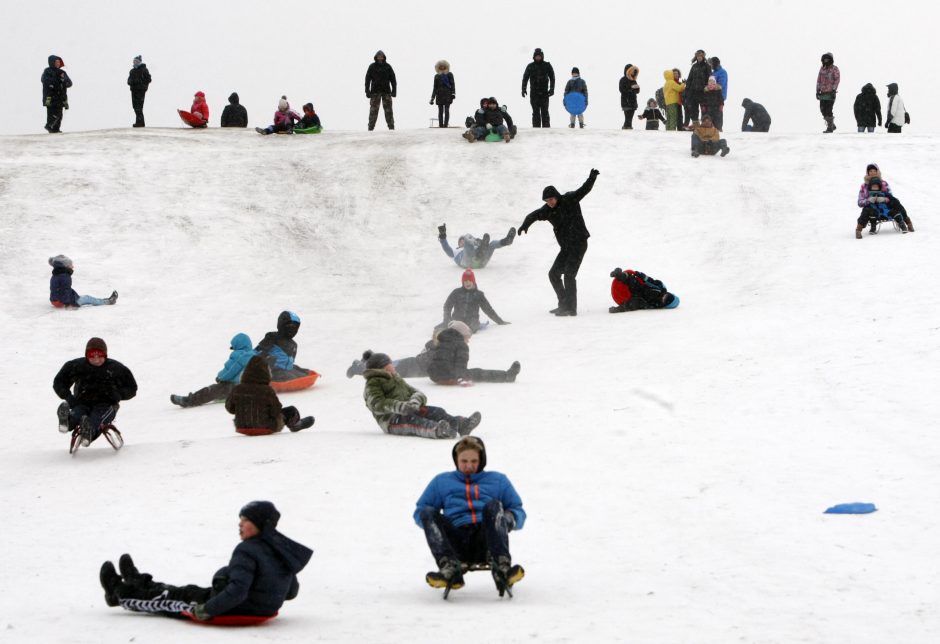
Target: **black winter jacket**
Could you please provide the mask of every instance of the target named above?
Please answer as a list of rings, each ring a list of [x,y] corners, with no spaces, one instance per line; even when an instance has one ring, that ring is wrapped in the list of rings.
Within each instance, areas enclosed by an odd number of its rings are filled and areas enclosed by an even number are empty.
[[[132,93],[137,93],[141,94],[146,93],[152,80],[151,76],[147,68],[146,64],[140,64],[139,66],[130,70],[129,76],[127,82]]]
[[[223,110],[221,117],[221,127],[241,127],[243,128],[248,126],[248,117],[246,108],[239,103],[239,98],[238,94],[233,92],[229,97],[229,104]]]
[[[270,386],[271,374],[263,358],[256,357],[250,359],[241,376],[241,381],[233,389],[227,398],[225,404],[226,410],[234,415],[233,421],[236,428],[266,428],[274,432],[282,431],[285,423],[282,407],[274,389]]]
[[[67,104],[67,89],[72,87],[72,82],[63,68],[54,68],[55,60],[62,60],[57,56],[53,55],[48,58],[49,66],[45,69],[41,77],[41,81],[43,86],[43,105],[45,105],[47,99],[51,97],[51,107],[61,107]]]
[[[507,128],[512,129],[513,123],[512,119],[507,112],[501,108],[493,109],[478,109],[474,116],[475,126],[485,127],[491,124],[494,128],[505,123]]]
[[[394,70],[386,61],[379,62],[376,54],[376,60],[368,68],[365,77],[365,94],[370,97],[375,94],[387,94],[396,95],[397,91],[397,83]]]
[[[742,132],[750,119],[753,120],[753,125],[755,129],[769,129],[771,122],[771,118],[768,112],[762,105],[746,99],[741,103],[745,110],[742,125]]]
[[[584,221],[579,202],[591,191],[596,180],[596,176],[590,176],[581,187],[574,191],[561,195],[556,192],[558,201],[554,209],[547,204],[527,215],[519,230],[527,232],[528,228],[536,221],[548,221],[552,224],[557,243],[563,248],[571,248],[584,244],[590,236]]]
[[[137,394],[137,384],[131,371],[118,361],[109,358],[99,367],[93,366],[86,358],[82,357],[66,362],[55,377],[53,384],[54,391],[59,398],[68,401],[70,408],[80,404],[90,405],[101,404],[113,405],[132,398]]]
[[[431,98],[439,105],[451,105],[455,96],[455,82],[453,74],[450,71],[442,74],[435,74],[433,84]]]
[[[709,75],[711,74],[711,68],[707,61],[695,61],[690,69],[686,82],[686,95],[690,92],[699,93],[703,91],[708,82]]]
[[[458,320],[465,323],[475,332],[480,328],[480,319],[479,314],[481,309],[492,320],[498,324],[504,324],[504,322],[493,309],[482,291],[475,288],[471,289],[460,287],[453,290],[445,301],[443,309],[443,325],[453,320]]]
[[[858,127],[875,127],[877,118],[877,126],[882,126],[882,120],[881,105],[874,86],[870,83],[865,85],[855,99],[854,108],[854,113]]]
[[[554,72],[551,64],[544,60],[542,61],[534,61],[528,64],[525,70],[522,81],[522,90],[526,92],[527,84],[531,83],[529,91],[533,97],[546,96],[554,92],[555,80]]]
[[[311,549],[288,538],[274,529],[266,528],[261,534],[241,542],[236,546],[227,567],[217,573],[215,577],[223,577],[228,581],[223,589],[206,602],[205,609],[211,616],[226,615],[252,615],[269,616],[275,614],[285,601],[297,597],[299,586],[296,576],[308,563],[313,553]]]
[[[437,338],[437,344],[431,353],[431,358],[427,368],[430,379],[437,383],[445,383],[466,377],[469,358],[469,349],[468,345],[458,330],[448,328],[442,331]]]
[[[619,90],[621,97],[621,109],[635,109],[638,107],[637,96],[640,90],[635,78],[630,78],[626,75],[632,66],[626,66],[624,72],[624,76],[622,76],[619,82]]]

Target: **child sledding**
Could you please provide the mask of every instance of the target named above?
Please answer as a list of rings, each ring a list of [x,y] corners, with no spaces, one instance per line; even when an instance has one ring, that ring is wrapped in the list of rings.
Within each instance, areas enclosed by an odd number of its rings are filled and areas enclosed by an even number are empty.
[[[79,295],[72,287],[72,276],[74,269],[72,260],[63,254],[48,258],[48,262],[52,268],[52,276],[50,280],[50,302],[55,308],[75,309],[84,306],[114,305],[119,297],[117,291],[113,291],[108,298],[99,298],[88,295]]]
[[[259,134],[268,135],[275,133],[292,134],[296,125],[302,121],[302,117],[291,109],[286,96],[282,96],[278,103],[278,107],[274,114],[273,123],[265,128],[257,127],[255,129]]]
[[[313,386],[319,376],[318,372],[297,366],[294,361],[297,353],[297,344],[293,339],[299,330],[300,318],[294,313],[290,311],[281,311],[277,321],[277,331],[268,332],[255,348],[256,352],[263,356],[271,368],[272,380],[272,385],[276,391],[289,391],[303,389]]]
[[[225,402],[226,410],[234,415],[233,421],[238,433],[253,436],[270,434],[282,431],[286,425],[292,433],[311,427],[315,420],[311,415],[302,419],[295,406],[282,407],[275,391],[271,386],[271,374],[267,363],[261,356],[254,356],[249,361],[242,374],[240,383],[234,387]]]
[[[230,345],[231,353],[227,361],[217,375],[215,383],[184,396],[174,394],[170,396],[171,402],[181,407],[193,407],[203,405],[215,401],[225,400],[240,381],[241,375],[249,360],[258,353],[252,349],[252,343],[248,335],[243,333],[238,333],[232,339]]]
[[[897,230],[903,233],[914,232],[913,224],[904,207],[898,199],[893,195],[887,182],[882,179],[879,167],[874,163],[867,165],[865,181],[860,188],[857,201],[858,205],[862,210],[857,220],[855,235],[856,239],[862,239],[862,232],[866,225],[870,226],[869,234],[877,234],[880,224],[887,221],[891,221]]]
[[[197,91],[194,96],[194,100],[190,111],[180,110],[177,111],[184,123],[194,128],[206,128],[209,120],[209,108],[205,98],[205,94],[201,91]]]
[[[609,274],[613,279],[611,286],[611,295],[616,305],[609,308],[609,313],[617,313],[648,309],[669,309],[676,308],[680,302],[678,296],[670,293],[661,281],[648,276],[642,272],[629,269],[625,270],[618,267]]]

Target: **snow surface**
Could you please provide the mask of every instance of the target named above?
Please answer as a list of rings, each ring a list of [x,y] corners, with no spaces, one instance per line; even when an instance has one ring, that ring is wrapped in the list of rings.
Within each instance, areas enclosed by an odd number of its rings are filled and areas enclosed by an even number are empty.
[[[365,642],[936,642],[940,637],[938,524],[940,441],[937,437],[937,240],[930,215],[940,140],[930,136],[729,135],[730,157],[690,159],[686,134],[557,129],[522,133],[512,144],[468,144],[454,132],[431,130],[263,138],[251,132],[147,128],[0,138],[0,300],[6,360],[0,361],[0,403],[11,421],[0,457],[0,504],[5,513],[0,562],[7,591],[0,595],[0,641],[18,642],[360,641]],[[383,436],[362,403],[362,379],[345,379],[345,367],[367,347],[403,357],[420,350],[461,272],[438,248],[436,226],[446,221],[452,239],[464,232],[501,236],[539,204],[544,184],[575,190],[595,166],[602,174],[582,206],[593,237],[580,274],[580,316],[549,317],[555,300],[545,275],[557,250],[549,224],[540,222],[478,273],[478,284],[510,326],[487,329],[472,339],[471,365],[504,368],[518,358],[523,368],[516,384],[450,388],[412,379],[433,401],[458,414],[481,410],[491,469],[509,473],[530,513],[525,529],[510,536],[514,558],[528,570],[512,601],[498,599],[488,575],[476,574],[446,603],[422,579],[434,563],[411,516],[416,498],[434,474],[450,468],[450,442]],[[206,583],[237,543],[236,513],[244,502],[264,497],[279,505],[284,533],[316,549],[301,578],[301,594],[270,624],[249,630],[217,630],[106,608],[96,576],[101,562],[131,551],[140,567],[171,583]],[[301,315],[298,362],[324,374],[314,389],[281,397],[318,419],[311,431],[257,438],[237,436],[221,405],[180,410],[167,397],[209,384],[227,356],[229,338],[243,330],[256,342],[286,307]],[[111,356],[132,368],[141,388],[116,419],[128,443],[117,455],[101,441],[71,458],[56,425],[52,376],[95,335],[107,339]],[[915,221],[917,232],[854,239],[855,197],[865,165],[876,160]],[[609,271],[616,266],[638,268],[662,280],[683,299],[678,310],[609,315]],[[121,293],[117,306],[64,311],[48,306],[48,256],[71,255],[79,293]],[[875,501],[880,511],[866,516],[823,516],[826,506],[849,501]]]

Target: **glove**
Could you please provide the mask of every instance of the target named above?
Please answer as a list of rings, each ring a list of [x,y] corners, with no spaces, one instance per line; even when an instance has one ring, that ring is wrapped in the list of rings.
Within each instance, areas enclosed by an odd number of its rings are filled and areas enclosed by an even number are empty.
[[[596,169],[591,168],[590,175],[592,178],[596,178],[601,173]]]
[[[817,89],[815,96],[817,100],[819,100],[821,95],[821,91],[820,93]]]
[[[868,198],[868,202],[872,204],[877,203],[877,197],[875,196],[871,196]]]
[[[618,267],[619,268],[615,268],[610,274],[610,277],[614,278],[618,278],[623,275],[623,273],[622,269]]]
[[[877,197],[878,204],[879,203],[886,203],[888,202],[888,198],[886,197]]]
[[[65,110],[69,110],[69,106],[67,102],[66,101],[63,105],[63,107]]]
[[[70,394],[66,396],[65,400],[67,403],[70,409],[75,407],[76,406],[78,402],[75,396],[71,394]]]
[[[528,227],[524,225],[517,227],[517,233],[520,234],[527,234]]]
[[[397,96],[397,90],[391,92],[391,97],[394,98]]]
[[[370,92],[365,92],[366,99],[367,98],[372,98],[372,93]]]
[[[419,402],[414,400],[410,400],[403,405],[403,415],[410,415],[415,414],[419,411],[421,406]]]
[[[212,617],[207,611],[204,603],[200,604],[195,604],[191,609],[191,614],[199,621],[206,621],[212,618]]]
[[[434,103],[433,97],[429,102],[429,105],[433,105]]]
[[[52,97],[50,96],[45,98],[44,103],[45,107],[51,107],[52,99]]]
[[[521,95],[524,99],[527,96],[527,92],[524,88],[521,93]]]
[[[201,120],[205,119],[204,118],[202,113],[197,111],[192,113],[193,116]]]
[[[554,89],[550,89],[552,90],[549,90],[548,95],[550,97],[554,95]]]

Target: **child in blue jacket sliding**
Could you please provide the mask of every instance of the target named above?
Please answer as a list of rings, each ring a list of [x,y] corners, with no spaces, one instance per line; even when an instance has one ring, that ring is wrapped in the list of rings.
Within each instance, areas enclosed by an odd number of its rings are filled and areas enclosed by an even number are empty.
[[[107,298],[99,298],[88,295],[79,295],[72,287],[72,275],[74,268],[72,260],[63,254],[48,258],[48,262],[53,269],[50,284],[50,303],[57,308],[75,309],[85,305],[114,305],[119,294],[115,291]]]
[[[217,375],[215,384],[203,388],[195,392],[190,392],[187,396],[171,395],[170,399],[173,404],[183,407],[190,407],[199,406],[211,402],[226,399],[240,380],[241,374],[248,362],[257,352],[252,349],[252,343],[248,335],[244,333],[238,333],[231,339],[231,348],[232,352],[222,369]]]

